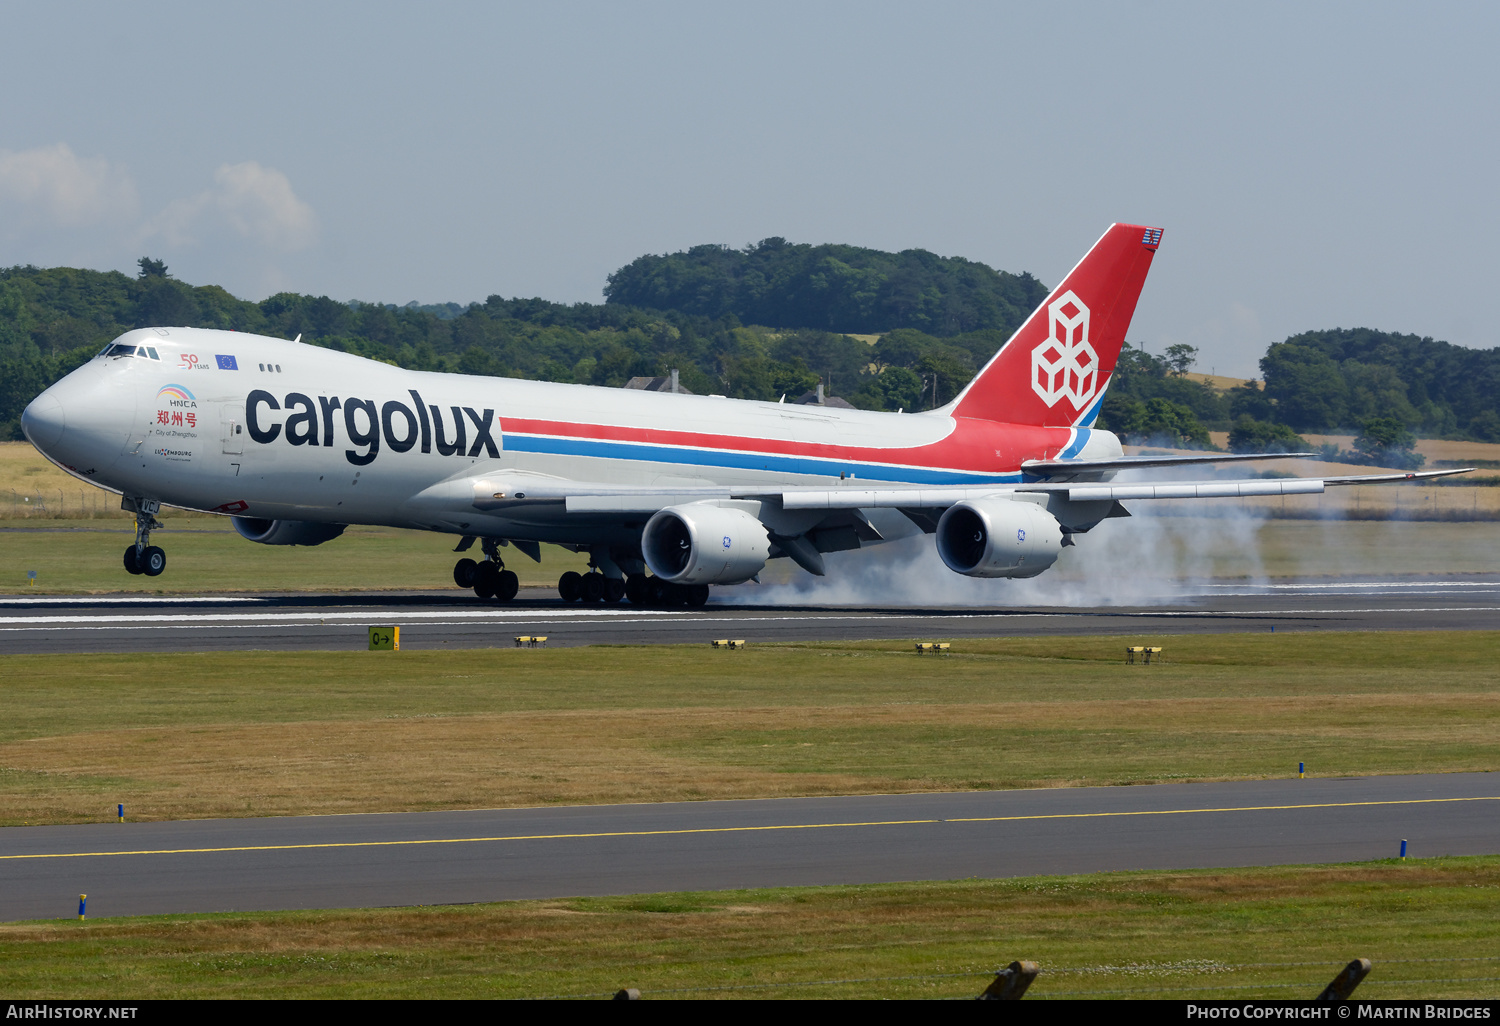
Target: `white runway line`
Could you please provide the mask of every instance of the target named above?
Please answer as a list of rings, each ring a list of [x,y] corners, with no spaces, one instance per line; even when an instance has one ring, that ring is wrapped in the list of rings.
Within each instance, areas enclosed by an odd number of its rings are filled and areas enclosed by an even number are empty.
[[[245,612],[162,615],[84,614],[45,616],[21,616],[0,618],[0,623],[57,624],[82,623],[118,623],[133,626],[160,624],[183,625],[197,623],[241,623],[254,620],[367,622],[372,620],[435,621],[443,617],[456,622],[479,621],[503,622],[519,619],[535,619],[535,614],[527,610],[449,611],[408,611],[368,610],[349,612],[324,612],[304,613],[243,611]],[[554,612],[546,615],[561,622],[581,617],[658,616],[682,615],[669,611],[595,609]]]
[[[1148,618],[1275,617],[1299,615],[1337,616],[1355,614],[1387,614],[1500,612],[1500,606],[1439,607],[1227,610],[1043,610],[960,613],[895,613],[784,615],[717,617],[686,612],[637,610],[583,610],[534,614],[522,610],[475,614],[362,612],[332,614],[266,613],[140,617],[116,616],[15,617],[0,619],[0,633],[53,630],[182,630],[227,627],[238,629],[264,629],[323,626],[340,627],[396,622],[412,626],[482,626],[486,623],[577,625],[588,618],[607,625],[662,623],[665,617],[684,625],[732,624],[744,627],[785,622],[848,621],[883,623],[899,620],[931,620],[941,622],[983,619],[1011,622],[1022,619],[1079,616]],[[464,619],[439,619],[456,616]]]
[[[1255,585],[1233,584],[1206,584],[1200,586],[1223,594],[1226,589],[1237,588],[1246,588],[1251,590],[1232,594],[1253,594],[1265,591],[1345,591],[1359,589],[1375,590],[1384,589],[1415,589],[1438,590],[1477,588],[1500,590],[1500,581],[1476,582],[1442,582],[1368,582],[1300,584],[1263,584]]]
[[[82,606],[191,604],[212,605],[244,603],[249,604],[264,604],[275,600],[259,597],[221,597],[187,596],[182,597],[148,596],[109,597],[93,596],[61,596],[37,597],[0,597],[0,607],[13,606]]]

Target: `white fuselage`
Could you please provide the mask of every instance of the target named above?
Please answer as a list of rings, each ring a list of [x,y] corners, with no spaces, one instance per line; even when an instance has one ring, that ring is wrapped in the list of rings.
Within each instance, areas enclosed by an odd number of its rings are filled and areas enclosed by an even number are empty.
[[[704,485],[775,486],[851,483],[998,484],[1021,481],[1021,459],[1119,455],[1115,436],[1085,428],[1025,428],[986,421],[962,421],[941,411],[914,415],[414,371],[310,345],[229,331],[160,327],[129,332],[110,347],[138,347],[137,355],[97,357],[50,388],[27,409],[27,432],[39,449],[72,473],[119,492],[182,507],[263,519],[395,526],[540,541],[628,544],[638,535],[640,518],[568,516],[558,504],[479,510],[467,483],[479,476],[633,486],[667,491]],[[878,517],[898,536],[914,528],[886,509]]]

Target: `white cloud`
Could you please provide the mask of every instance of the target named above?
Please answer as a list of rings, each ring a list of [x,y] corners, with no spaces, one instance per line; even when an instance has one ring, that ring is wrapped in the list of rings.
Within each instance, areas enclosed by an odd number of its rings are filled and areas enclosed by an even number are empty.
[[[91,226],[105,221],[131,219],[137,215],[140,200],[130,176],[101,158],[79,159],[64,142],[49,146],[18,152],[0,151],[0,201],[22,207],[21,220],[71,228]]]
[[[193,244],[205,235],[228,229],[245,238],[252,239],[271,249],[290,251],[306,248],[316,241],[318,230],[317,218],[311,207],[296,196],[286,175],[279,170],[264,167],[254,160],[221,167],[214,173],[214,186],[190,198],[175,201],[168,205],[149,230],[149,234],[160,235],[173,245]]]

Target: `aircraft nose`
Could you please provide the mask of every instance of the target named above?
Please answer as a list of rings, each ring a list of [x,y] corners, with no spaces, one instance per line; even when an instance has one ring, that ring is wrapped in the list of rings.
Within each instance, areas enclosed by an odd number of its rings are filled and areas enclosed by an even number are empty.
[[[55,448],[62,438],[66,425],[64,406],[50,388],[34,399],[23,411],[21,421],[23,432],[33,445],[44,452]]]

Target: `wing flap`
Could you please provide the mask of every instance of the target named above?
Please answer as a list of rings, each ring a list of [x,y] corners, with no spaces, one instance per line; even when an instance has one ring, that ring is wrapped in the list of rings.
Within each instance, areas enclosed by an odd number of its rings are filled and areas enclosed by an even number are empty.
[[[1244,497],[1323,493],[1325,482],[1321,479],[1288,478],[1284,479],[1257,479],[1221,482],[1174,482],[1155,484],[1084,485],[1067,487],[1067,496],[1072,501],[1085,501]]]

